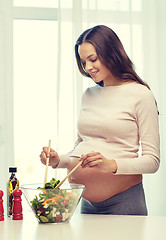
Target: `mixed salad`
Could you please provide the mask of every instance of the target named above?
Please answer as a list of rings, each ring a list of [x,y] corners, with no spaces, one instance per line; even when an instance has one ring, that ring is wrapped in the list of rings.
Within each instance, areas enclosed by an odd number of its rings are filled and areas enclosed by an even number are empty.
[[[48,183],[46,183],[44,188],[38,188],[42,190],[41,191],[38,196],[34,196],[36,197],[31,201],[31,206],[32,208],[35,212],[37,218],[38,218],[39,222],[46,223],[55,223],[68,222],[71,217],[76,206],[78,201],[78,198],[74,191],[74,189],[55,189],[55,188],[60,181],[55,179],[56,178],[52,178],[52,180]]]

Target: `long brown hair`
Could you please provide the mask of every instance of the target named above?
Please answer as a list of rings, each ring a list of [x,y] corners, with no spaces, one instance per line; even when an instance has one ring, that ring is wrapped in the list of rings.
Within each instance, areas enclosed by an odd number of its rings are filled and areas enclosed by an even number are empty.
[[[116,78],[122,81],[131,81],[129,80],[135,81],[141,84],[146,86],[150,89],[147,83],[144,82],[136,73],[132,62],[127,55],[122,44],[120,40],[114,31],[108,27],[103,25],[98,25],[96,26],[91,28],[83,32],[79,37],[76,42],[75,47],[75,54],[79,70],[83,76],[90,77],[91,79],[91,77],[85,70],[82,65],[80,57],[78,51],[79,46],[84,42],[88,42],[92,44],[95,48],[98,56],[100,60],[111,72]],[[103,86],[103,82],[102,80],[99,84],[99,85]]]

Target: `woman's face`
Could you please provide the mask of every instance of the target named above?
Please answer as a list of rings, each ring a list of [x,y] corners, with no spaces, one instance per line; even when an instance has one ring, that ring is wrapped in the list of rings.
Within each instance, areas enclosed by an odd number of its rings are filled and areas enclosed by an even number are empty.
[[[114,85],[114,78],[111,73],[111,72],[99,59],[94,46],[90,43],[89,42],[85,42],[81,44],[79,48],[79,53],[82,64],[83,67],[88,74],[93,78],[94,82],[99,83],[97,82],[103,81],[105,86],[110,85]]]

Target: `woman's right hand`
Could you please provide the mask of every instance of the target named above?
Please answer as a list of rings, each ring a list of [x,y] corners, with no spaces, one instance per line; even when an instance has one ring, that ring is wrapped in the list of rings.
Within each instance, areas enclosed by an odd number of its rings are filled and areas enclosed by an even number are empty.
[[[43,147],[43,150],[40,155],[40,159],[42,163],[46,165],[46,161],[47,157],[49,157],[49,161],[48,165],[52,167],[52,168],[56,168],[58,165],[60,161],[60,159],[57,152],[51,148],[50,147],[50,152],[48,151],[48,147]]]

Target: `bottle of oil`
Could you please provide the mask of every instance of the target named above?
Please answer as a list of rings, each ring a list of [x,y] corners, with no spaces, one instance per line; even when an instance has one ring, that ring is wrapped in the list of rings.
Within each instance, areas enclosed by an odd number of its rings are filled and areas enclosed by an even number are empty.
[[[13,191],[17,188],[19,188],[19,182],[17,178],[16,177],[17,168],[15,167],[10,167],[9,169],[9,173],[11,173],[10,177],[7,184],[7,216],[10,217],[12,216],[13,200]]]

